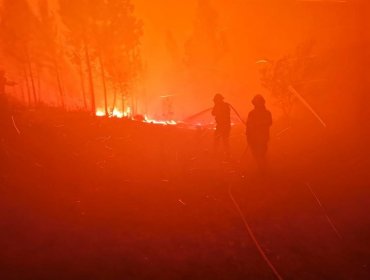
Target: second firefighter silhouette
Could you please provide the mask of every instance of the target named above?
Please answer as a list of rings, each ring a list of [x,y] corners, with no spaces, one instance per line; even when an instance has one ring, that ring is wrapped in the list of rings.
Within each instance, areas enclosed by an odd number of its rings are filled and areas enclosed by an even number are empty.
[[[265,100],[262,95],[257,95],[253,98],[252,103],[255,108],[250,112],[248,116],[246,132],[247,136],[247,141],[250,148],[254,157],[255,158],[260,169],[265,169],[266,165],[266,156],[268,145],[269,138],[270,134],[269,131],[272,124],[272,119],[271,112],[266,109],[265,104]]]
[[[0,117],[1,121],[4,117],[9,117],[9,108],[8,99],[6,95],[6,86],[12,86],[16,85],[16,83],[8,80],[6,77],[6,74],[4,70],[0,69]]]
[[[230,152],[229,140],[231,128],[230,109],[230,105],[224,101],[224,97],[220,94],[216,94],[213,99],[214,103],[214,108],[213,106],[212,114],[215,118],[216,123],[216,127],[214,139],[214,147],[215,153],[219,153],[220,144],[222,141],[223,151],[223,155],[229,158]]]

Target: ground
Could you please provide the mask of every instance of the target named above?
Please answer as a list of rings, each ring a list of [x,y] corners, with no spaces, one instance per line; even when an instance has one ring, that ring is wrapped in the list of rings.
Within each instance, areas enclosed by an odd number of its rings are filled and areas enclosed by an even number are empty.
[[[212,131],[181,127],[163,126],[113,119],[97,119],[81,113],[65,113],[44,110],[15,112],[12,121],[2,121],[0,180],[0,279],[275,279],[276,277],[257,249],[243,222],[244,218],[270,262],[284,279],[370,279],[370,219],[368,213],[370,197],[367,162],[356,139],[337,141],[335,133],[307,132],[304,137],[317,139],[307,147],[299,142],[303,132],[291,129],[279,135],[280,128],[274,128],[271,141],[269,172],[262,177],[256,170],[246,146],[243,128],[235,125],[232,135],[232,156],[230,161],[219,160],[212,155]]]

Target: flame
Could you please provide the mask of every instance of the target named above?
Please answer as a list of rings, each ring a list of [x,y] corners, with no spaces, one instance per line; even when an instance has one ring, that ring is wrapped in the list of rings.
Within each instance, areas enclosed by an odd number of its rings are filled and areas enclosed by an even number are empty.
[[[108,117],[111,118],[125,118],[134,119],[132,115],[132,111],[130,107],[126,107],[128,108],[124,111],[123,111],[117,108],[114,108]],[[146,115],[144,115],[142,122],[147,123],[165,125],[177,125],[178,123],[174,120],[158,120],[151,118]],[[99,117],[105,117],[106,115],[105,110],[100,108],[96,110],[96,116]]]
[[[104,117],[106,115],[104,111],[99,109],[96,111],[96,116],[100,117]]]
[[[124,111],[119,110],[118,108],[114,108],[109,115],[110,118],[114,117],[117,118],[123,118],[131,116],[131,112],[132,112],[130,107],[126,107],[128,108]],[[96,110],[96,116],[99,117],[105,117],[106,115],[105,110],[99,108],[99,109]]]
[[[144,122],[149,123],[155,124],[170,125],[177,125],[177,122],[173,120],[157,120],[149,118],[146,115],[145,118]]]
[[[114,108],[111,116],[113,117],[120,118],[127,117],[128,114],[125,112],[123,112],[119,110],[116,108]]]

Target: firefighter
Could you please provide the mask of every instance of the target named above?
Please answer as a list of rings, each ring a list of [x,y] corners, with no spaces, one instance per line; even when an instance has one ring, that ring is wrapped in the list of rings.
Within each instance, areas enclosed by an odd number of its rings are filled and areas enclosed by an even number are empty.
[[[265,100],[262,95],[257,94],[252,100],[252,104],[254,105],[254,109],[249,113],[247,121],[246,130],[247,139],[248,145],[256,161],[260,171],[265,171],[266,167],[266,156],[270,134],[270,128],[272,124],[272,116],[270,111],[266,109],[265,104]]]
[[[229,138],[231,129],[230,109],[230,105],[224,101],[224,97],[220,94],[216,94],[213,99],[214,102],[214,106],[212,110],[212,114],[215,118],[216,124],[216,128],[214,138],[214,150],[217,155],[219,151],[220,142],[222,141],[223,149],[223,155],[227,158],[229,158],[230,154]]]
[[[12,86],[16,85],[16,83],[8,80],[5,75],[5,71],[4,70],[0,70],[0,105],[1,115],[4,116],[6,115],[9,110],[8,105],[8,101],[6,96],[5,87],[8,86]]]

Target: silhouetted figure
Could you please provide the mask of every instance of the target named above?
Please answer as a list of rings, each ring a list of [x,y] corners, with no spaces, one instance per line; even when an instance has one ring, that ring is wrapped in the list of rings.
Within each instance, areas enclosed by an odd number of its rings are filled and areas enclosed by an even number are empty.
[[[5,90],[6,85],[7,86],[14,86],[16,83],[13,82],[8,80],[5,75],[5,71],[4,70],[0,70],[0,112],[2,116],[5,116],[8,112],[8,102]]]
[[[216,124],[215,136],[214,141],[214,148],[216,153],[218,153],[220,143],[222,140],[223,146],[223,154],[228,158],[230,154],[229,139],[231,129],[230,110],[230,105],[224,101],[224,97],[220,94],[216,94],[213,99],[214,103],[214,108],[213,106],[212,114],[215,118]]]
[[[265,171],[266,165],[266,155],[268,146],[270,125],[272,125],[272,117],[270,111],[267,110],[265,106],[265,99],[261,95],[257,95],[253,98],[252,103],[255,108],[250,112],[248,116],[246,132],[247,136],[247,141],[253,155],[257,162],[257,164],[261,171]]]
[[[0,70],[0,94],[2,97],[5,93],[5,86],[12,86],[16,85],[16,83],[8,80],[5,75],[5,71],[4,70]]]

